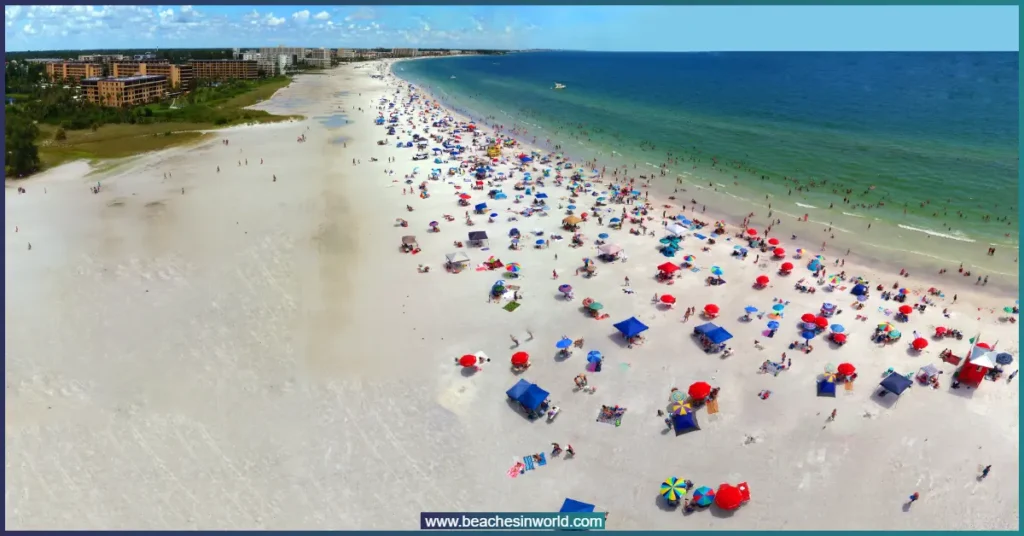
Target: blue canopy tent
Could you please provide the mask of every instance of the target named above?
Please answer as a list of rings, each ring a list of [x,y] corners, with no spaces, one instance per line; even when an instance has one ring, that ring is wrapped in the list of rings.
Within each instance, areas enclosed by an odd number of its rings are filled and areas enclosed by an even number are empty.
[[[506,392],[507,396],[512,400],[519,401],[521,396],[525,393],[532,384],[524,379],[520,379],[515,385]]]
[[[518,401],[528,410],[532,412],[536,411],[549,397],[549,393],[535,384],[530,384],[530,385],[523,394],[519,397]]]
[[[704,334],[713,344],[721,344],[729,340],[733,337],[728,331],[721,327],[717,327],[717,328]]]
[[[856,284],[851,290],[851,294],[858,296],[866,295],[868,291],[868,287],[862,284]]]
[[[673,427],[677,436],[700,429],[699,425],[696,418],[696,414],[692,412],[688,412],[684,415],[674,415],[672,418]]]
[[[595,505],[574,500],[575,499],[567,498],[564,501],[559,513],[587,513],[594,512],[595,508]]]
[[[698,326],[694,328],[694,333],[704,335],[712,331],[719,329],[717,325],[709,322]]]
[[[912,381],[904,376],[894,372],[883,379],[880,385],[883,389],[898,396],[902,394],[904,391],[912,386]]]
[[[836,383],[828,379],[823,379],[818,381],[817,386],[817,395],[827,397],[836,397]]]
[[[631,318],[613,325],[625,338],[629,339],[634,337],[649,329],[648,327],[634,317],[629,317]]]
[[[476,205],[475,204],[474,209],[475,211],[479,212],[483,211],[487,209],[487,207],[486,203],[480,203]]]

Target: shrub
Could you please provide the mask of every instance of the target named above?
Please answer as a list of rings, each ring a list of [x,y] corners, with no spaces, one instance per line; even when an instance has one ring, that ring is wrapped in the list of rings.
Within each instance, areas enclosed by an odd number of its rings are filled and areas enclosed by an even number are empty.
[[[54,134],[53,139],[56,141],[65,141],[67,138],[65,129],[62,127],[58,127]]]

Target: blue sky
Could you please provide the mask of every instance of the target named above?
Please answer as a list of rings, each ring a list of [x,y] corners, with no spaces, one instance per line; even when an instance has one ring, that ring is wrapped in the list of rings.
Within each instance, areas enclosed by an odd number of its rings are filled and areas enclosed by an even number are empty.
[[[849,51],[1018,51],[1019,6],[466,6],[171,6],[5,6],[5,42],[7,50],[45,50],[49,49],[254,47],[282,44],[311,47],[536,48],[625,51]]]

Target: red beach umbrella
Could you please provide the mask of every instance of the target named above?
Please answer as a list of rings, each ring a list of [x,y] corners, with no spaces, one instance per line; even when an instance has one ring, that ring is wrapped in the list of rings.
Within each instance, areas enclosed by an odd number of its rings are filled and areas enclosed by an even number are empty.
[[[780,244],[780,241],[776,238],[772,238],[768,239],[767,243],[772,246],[776,246]]]
[[[833,333],[832,336],[832,340],[837,343],[840,344],[845,343],[847,337],[845,333]]]
[[[671,274],[679,270],[679,266],[675,264],[670,262],[666,262],[656,268],[661,272],[667,274]]]
[[[742,492],[737,487],[727,484],[721,484],[716,493],[714,501],[716,505],[724,510],[735,510],[743,503],[744,499]]]
[[[715,304],[707,304],[704,308],[705,313],[712,315],[717,315],[720,311],[719,307]]]
[[[766,286],[769,282],[769,278],[765,275],[760,275],[755,280],[758,285],[762,286]]]
[[[837,368],[838,373],[845,376],[849,376],[853,375],[856,371],[855,367],[849,363],[841,363]]]
[[[460,194],[459,198],[465,200],[467,200],[471,198],[472,197],[468,194],[462,193],[464,194]]]
[[[779,257],[784,257],[785,255],[785,250],[782,248],[775,248],[773,252],[774,256]]]
[[[935,328],[935,335],[938,337],[944,336],[947,330],[945,327],[941,326]]]
[[[756,236],[758,233],[757,229],[749,228],[746,231],[749,236]]]
[[[511,364],[514,366],[524,366],[528,363],[529,359],[528,353],[520,351],[512,355],[511,360]]]
[[[674,296],[666,294],[661,296],[660,299],[661,302],[667,304],[671,304],[669,305],[676,303],[676,299]]]
[[[780,266],[780,270],[784,272],[789,272],[793,270],[794,269],[794,265],[790,262],[785,262]]]
[[[461,357],[458,362],[461,367],[467,368],[472,367],[476,365],[478,359],[476,355],[466,354]]]
[[[691,398],[699,400],[709,396],[712,388],[707,382],[699,381],[692,384],[688,389],[688,393]]]
[[[816,318],[815,314],[807,313],[801,316],[801,321],[804,323],[811,323],[815,322]]]
[[[991,346],[987,343],[983,342],[977,342],[976,347],[985,349],[990,350],[991,350]]]
[[[814,323],[816,326],[822,329],[828,327],[829,323],[829,321],[825,318],[820,316],[815,318]]]
[[[929,344],[927,340],[923,338],[917,338],[912,342],[912,346],[914,349],[919,351],[925,349]]]
[[[901,314],[908,315],[912,313],[913,312],[913,308],[911,306],[907,305],[901,305],[898,310]]]

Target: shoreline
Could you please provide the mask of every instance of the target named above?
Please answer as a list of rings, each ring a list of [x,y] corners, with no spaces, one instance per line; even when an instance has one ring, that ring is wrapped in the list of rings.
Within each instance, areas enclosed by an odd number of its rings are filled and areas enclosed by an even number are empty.
[[[830,259],[843,258],[855,265],[865,268],[865,272],[897,274],[903,268],[916,275],[927,274],[923,278],[940,282],[940,288],[954,288],[961,292],[979,292],[994,297],[1004,297],[1008,293],[1015,295],[1019,292],[1019,272],[1001,270],[979,271],[980,266],[969,261],[963,261],[964,270],[972,272],[972,276],[956,278],[959,261],[938,257],[932,252],[920,252],[852,239],[853,231],[843,229],[838,233],[827,232],[827,228],[840,229],[812,216],[807,223],[795,221],[799,215],[772,208],[774,214],[784,214],[781,224],[775,224],[775,235],[781,237],[795,235],[806,242],[805,249],[815,254],[823,253]],[[680,175],[687,187],[675,192],[670,176],[655,177],[650,186],[656,193],[657,205],[668,204],[680,207],[689,216],[703,216],[713,221],[723,220],[733,224],[753,212],[752,225],[762,230],[769,222],[764,213],[770,211],[766,205],[749,198],[740,198],[714,187],[709,192],[707,179],[685,173]],[[390,62],[388,72],[405,83],[412,84],[438,102],[445,102],[428,87],[423,87],[398,75],[392,67],[400,62],[434,58],[412,58]],[[493,129],[495,121],[475,114],[448,109],[456,117],[482,122]],[[698,195],[695,191],[700,193],[699,205],[706,206],[710,212],[694,214],[690,204],[681,202]],[[526,136],[509,133],[526,146],[544,152],[555,152],[549,144],[527,143],[520,139]],[[824,252],[820,252],[820,243],[808,241],[804,238],[809,231],[828,244]],[[990,275],[988,285],[974,285],[975,275]],[[749,207],[743,212],[723,208],[735,205],[737,201]],[[864,252],[881,249],[888,250],[890,255],[868,254]],[[858,218],[873,224],[882,220]],[[938,270],[944,268],[950,271],[939,276]],[[562,153],[572,157],[572,151],[563,149]],[[874,230],[883,233],[892,232],[884,228]],[[658,167],[645,163],[651,170],[656,171]],[[808,211],[822,209],[807,207]],[[1007,267],[1016,267],[1017,263],[1012,263]],[[912,236],[904,239],[913,242]],[[820,228],[811,230],[816,224]]]

